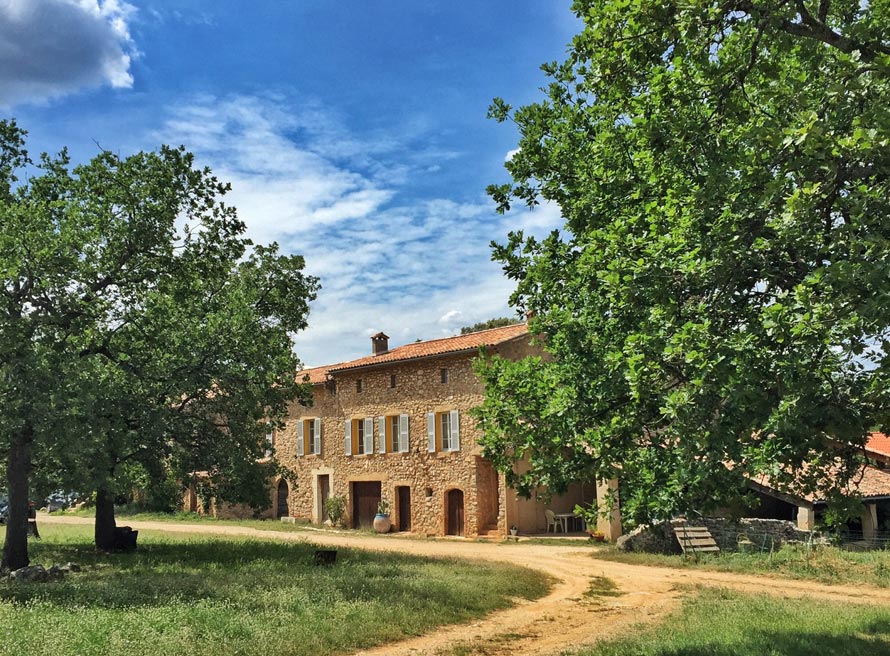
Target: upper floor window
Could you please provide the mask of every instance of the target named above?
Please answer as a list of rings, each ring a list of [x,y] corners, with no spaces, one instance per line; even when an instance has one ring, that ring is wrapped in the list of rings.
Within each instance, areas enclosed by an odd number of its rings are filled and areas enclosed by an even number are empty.
[[[447,368],[443,368],[441,369],[440,370],[440,380],[442,384],[448,383],[449,373]]]
[[[444,451],[460,451],[459,413],[457,409],[448,411],[427,414],[428,452]]]
[[[373,430],[373,417],[349,419],[345,421],[345,437],[344,446],[346,455],[361,455],[372,454],[374,449]]]
[[[394,374],[390,375],[390,388],[395,388],[396,386],[396,376],[397,375]]]
[[[321,422],[320,418],[301,418],[297,423],[297,455],[301,456],[308,454],[321,455]]]
[[[363,389],[363,386],[362,379],[357,379],[356,382],[356,391],[357,393],[361,393]]]
[[[265,438],[266,444],[264,453],[265,457],[270,457],[274,449],[275,443],[275,433],[273,429],[269,426],[266,433]]]
[[[378,449],[380,453],[393,452],[407,452],[409,449],[408,424],[408,414],[399,414],[401,415],[383,416],[378,417]]]

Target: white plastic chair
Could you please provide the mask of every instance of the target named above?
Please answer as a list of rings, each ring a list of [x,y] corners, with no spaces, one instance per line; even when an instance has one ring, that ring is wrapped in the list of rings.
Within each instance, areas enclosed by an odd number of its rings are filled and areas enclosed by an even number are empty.
[[[549,533],[552,526],[554,534],[558,531],[563,531],[562,522],[555,517],[555,513],[551,510],[545,509],[544,513],[547,521],[547,532]]]

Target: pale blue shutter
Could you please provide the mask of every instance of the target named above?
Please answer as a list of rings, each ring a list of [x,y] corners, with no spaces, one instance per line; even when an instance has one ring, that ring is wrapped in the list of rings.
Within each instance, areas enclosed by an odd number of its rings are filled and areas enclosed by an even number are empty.
[[[428,446],[428,452],[436,452],[436,428],[435,424],[436,420],[436,415],[433,413],[427,413],[427,424]]]
[[[297,423],[297,456],[303,456],[305,452],[304,449],[304,422],[301,418]]]
[[[314,433],[315,441],[313,453],[319,455],[321,454],[321,437],[322,439],[321,430],[321,418],[314,418]]]
[[[374,447],[373,432],[373,418],[368,417],[364,419],[364,454],[373,454]]]
[[[450,413],[451,451],[460,451],[459,419],[459,415],[458,410],[452,410]]]
[[[409,433],[408,414],[403,414],[399,416],[399,450],[404,452],[409,451]]]
[[[379,453],[383,454],[386,453],[386,418],[383,416],[378,416],[378,429],[379,433],[378,442]]]
[[[351,420],[345,420],[345,453],[348,457],[352,455],[352,424]]]

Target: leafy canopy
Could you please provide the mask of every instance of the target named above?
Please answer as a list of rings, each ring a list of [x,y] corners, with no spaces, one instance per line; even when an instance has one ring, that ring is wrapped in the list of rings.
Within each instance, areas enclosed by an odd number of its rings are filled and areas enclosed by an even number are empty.
[[[464,335],[479,331],[502,327],[518,324],[520,320],[514,317],[497,317],[481,322],[476,323],[472,325],[462,327],[460,331],[460,335]]]
[[[515,110],[498,98],[489,112],[497,121],[513,120],[520,133],[520,151],[505,165],[514,182],[488,188],[502,212],[515,203],[558,202],[566,225],[541,241],[515,232],[493,252],[517,286],[511,303],[531,315],[530,330],[539,335],[552,357],[516,362],[488,360],[478,368],[486,383],[484,450],[504,471],[523,458],[531,466],[511,479],[525,491],[544,484],[557,491],[577,477],[621,478],[623,514],[639,520],[668,512],[720,505],[743,491],[745,478],[766,475],[783,490],[829,497],[860,471],[857,454],[870,428],[887,424],[890,362],[890,3],[829,0],[716,1],[576,0],[573,9],[584,24],[564,61],[542,67],[551,78],[544,100]]]
[[[318,280],[303,273],[303,257],[278,253],[277,246],[253,246],[234,210],[220,199],[230,190],[181,147],[123,157],[104,151],[85,164],[72,167],[65,152],[33,163],[24,149],[25,133],[12,121],[0,121],[0,271],[0,453],[5,459],[11,510],[3,564],[26,562],[25,520],[29,487],[57,485],[112,494],[137,471],[156,479],[197,470],[208,471],[211,483],[234,499],[268,503],[267,468],[258,467],[269,425],[281,421],[291,401],[311,402],[308,390],[294,379],[299,362],[293,351],[291,334],[306,327],[309,304],[318,289]],[[31,175],[21,182],[17,177],[23,169]]]

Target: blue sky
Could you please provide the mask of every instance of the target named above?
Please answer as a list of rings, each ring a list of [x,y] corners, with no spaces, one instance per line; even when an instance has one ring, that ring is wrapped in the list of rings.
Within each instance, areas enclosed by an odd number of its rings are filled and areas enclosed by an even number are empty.
[[[411,0],[356,1],[294,0],[180,0],[165,2],[106,0],[0,0],[0,115],[15,117],[30,133],[28,150],[54,152],[67,145],[75,161],[87,160],[101,147],[125,154],[167,143],[184,145],[234,187],[231,197],[255,242],[278,241],[284,251],[304,254],[309,272],[321,278],[322,290],[312,308],[309,329],[296,337],[297,354],[310,367],[369,354],[371,334],[381,330],[390,335],[391,345],[454,334],[461,326],[512,313],[506,302],[513,286],[490,259],[489,241],[502,240],[511,228],[542,235],[560,224],[557,210],[547,207],[498,217],[484,191],[486,184],[508,180],[502,163],[519,140],[514,128],[485,119],[489,102],[497,95],[516,105],[538,100],[544,80],[539,64],[561,58],[579,25],[567,0],[495,0],[472,3]]]

